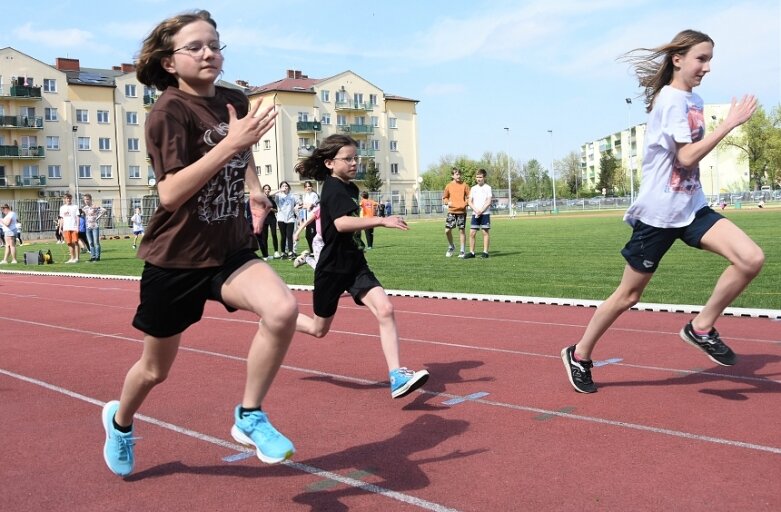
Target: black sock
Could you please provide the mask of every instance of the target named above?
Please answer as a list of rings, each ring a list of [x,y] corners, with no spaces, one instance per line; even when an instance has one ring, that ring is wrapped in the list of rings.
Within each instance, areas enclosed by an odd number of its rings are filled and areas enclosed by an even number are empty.
[[[112,418],[112,422],[114,429],[115,429],[120,432],[124,433],[128,433],[132,432],[132,423],[128,426],[121,426],[116,422],[115,418]]]
[[[242,417],[250,413],[258,411],[262,411],[261,407],[260,406],[255,408],[244,408],[243,405],[240,409],[239,416]]]

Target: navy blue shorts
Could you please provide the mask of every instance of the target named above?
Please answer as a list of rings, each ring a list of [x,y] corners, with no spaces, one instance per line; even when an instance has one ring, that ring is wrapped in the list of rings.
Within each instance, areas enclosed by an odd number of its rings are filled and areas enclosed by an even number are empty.
[[[322,318],[328,318],[334,316],[337,310],[339,299],[342,293],[346,291],[350,294],[357,305],[363,305],[361,298],[373,288],[382,286],[368,266],[364,266],[355,273],[342,273],[319,271],[315,271],[313,299],[313,309],[315,314]]]
[[[221,302],[230,313],[237,310],[223,302],[221,294],[221,287],[235,271],[249,261],[259,259],[255,252],[248,249],[239,252],[229,257],[222,266],[196,269],[179,269],[161,268],[146,262],[142,274],[140,288],[140,303],[133,321],[133,326],[148,335],[161,338],[173,336],[182,332],[188,327],[201,319],[206,301],[213,300]]]
[[[485,213],[479,216],[472,214],[471,219],[471,223],[470,228],[473,230],[477,230],[482,229],[486,231],[490,229],[490,214]]]
[[[621,253],[629,265],[638,272],[647,273],[655,272],[662,258],[678,238],[689,246],[701,249],[700,241],[705,234],[717,221],[725,217],[706,206],[699,210],[691,224],[678,228],[660,228],[647,225],[638,220],[635,224],[631,238],[622,250]]]

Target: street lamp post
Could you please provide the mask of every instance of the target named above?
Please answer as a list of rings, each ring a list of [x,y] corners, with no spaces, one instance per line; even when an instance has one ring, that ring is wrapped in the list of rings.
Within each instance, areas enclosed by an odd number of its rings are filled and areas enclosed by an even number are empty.
[[[550,135],[550,141],[551,163],[552,189],[553,189],[553,201],[552,212],[557,214],[556,193],[556,189],[555,174],[553,154],[553,129],[546,130]]]
[[[628,106],[628,159],[630,179],[630,204],[634,203],[634,171],[633,167],[632,144],[632,132],[631,115],[632,99],[628,97],[625,100]]]
[[[73,138],[73,151],[74,173],[74,177],[75,199],[74,204],[78,205],[80,204],[79,195],[79,173],[76,155],[77,155],[77,136],[78,126],[72,126]]]
[[[716,183],[715,188],[716,186],[716,192],[717,202],[719,202],[720,198],[719,170],[719,148],[718,144],[714,149],[715,155],[715,167]],[[717,120],[717,116],[715,115],[710,116],[715,124]]]
[[[511,218],[513,217],[513,207],[511,187],[511,170],[509,152],[510,141],[509,134],[510,128],[508,127],[503,128],[507,134],[507,151],[506,156],[507,160],[507,164],[508,196],[508,213]]]

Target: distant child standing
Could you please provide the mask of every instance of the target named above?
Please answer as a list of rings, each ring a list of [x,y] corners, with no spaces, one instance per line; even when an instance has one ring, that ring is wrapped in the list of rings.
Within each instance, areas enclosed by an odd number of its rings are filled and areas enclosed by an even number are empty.
[[[375,217],[378,207],[378,203],[369,197],[368,191],[364,191],[361,193],[360,208],[360,217]],[[370,250],[373,249],[374,236],[374,228],[365,229],[366,241],[366,250]]]
[[[259,241],[261,253],[264,259],[280,258],[280,254],[278,251],[277,222],[276,214],[277,210],[277,206],[273,196],[271,194],[271,187],[268,185],[263,185],[263,192],[271,203],[271,207],[268,214],[265,219]],[[268,241],[269,234],[271,235],[273,246],[273,253],[269,250]]]
[[[66,193],[63,197],[64,204],[60,207],[59,214],[60,225],[59,227],[63,235],[65,242],[68,246],[69,258],[65,263],[77,263],[79,260],[79,228],[80,216],[79,209],[77,205],[72,204],[72,194]]]
[[[236,441],[254,447],[258,458],[267,463],[279,463],[295,453],[293,443],[273,427],[261,405],[284,358],[293,335],[298,311],[295,298],[276,273],[256,255],[257,243],[252,233],[259,232],[270,204],[261,190],[251,149],[273,125],[277,114],[272,105],[262,109],[260,103],[251,108],[244,93],[215,85],[223,70],[223,48],[215,22],[206,10],[178,15],[161,22],[146,38],[137,61],[137,77],[141,83],[162,92],[148,116],[146,127],[146,145],[157,180],[160,205],[150,219],[137,254],[145,260],[140,286],[140,302],[132,324],[145,334],[142,356],[127,373],[119,401],[108,401],[101,416],[105,432],[104,460],[112,472],[125,477],[134,469],[134,448],[133,417],[152,389],[166,379],[175,360],[183,331],[201,319],[207,299],[220,302],[231,312],[239,309],[251,312],[262,318],[248,352],[243,397],[234,410],[231,434]],[[252,228],[244,216],[245,188],[249,191]]]
[[[291,192],[290,184],[286,181],[280,183],[280,189],[273,194],[277,207],[277,221],[280,233],[280,239],[282,255],[282,259],[295,259],[293,239],[296,223],[296,213],[295,209],[297,202],[296,198]]]
[[[141,208],[137,207],[134,214],[131,218],[132,230],[134,237],[132,246],[133,250],[137,248],[137,241],[139,236],[143,236],[144,232],[142,215]]]
[[[357,142],[348,136],[336,134],[325,138],[312,155],[297,164],[296,170],[302,177],[324,181],[321,196],[321,226],[324,245],[315,269],[313,301],[314,317],[299,314],[296,330],[321,338],[329,331],[342,293],[348,291],[357,305],[366,305],[379,322],[381,345],[389,371],[392,398],[399,398],[407,395],[424,384],[430,375],[426,370],[414,371],[400,365],[398,333],[393,306],[380,283],[369,268],[357,241],[362,230],[379,226],[407,230],[409,226],[399,217],[359,217],[358,187],[353,183],[357,170]]]
[[[485,169],[479,169],[475,175],[476,185],[470,189],[468,203],[473,212],[471,217],[470,232],[470,251],[465,256],[465,258],[475,258],[476,231],[482,230],[483,234],[483,251],[480,257],[485,258],[489,258],[490,228],[490,210],[492,199],[492,189],[486,182],[486,177],[487,173]]]
[[[451,257],[455,250],[452,233],[452,229],[456,227],[459,231],[460,247],[459,258],[465,258],[465,237],[466,211],[470,189],[468,185],[462,181],[462,175],[460,169],[452,168],[452,181],[446,185],[443,195],[443,203],[448,207],[448,211],[445,224],[445,231],[449,246],[446,252],[446,257]]]
[[[636,49],[625,56],[634,65],[640,85],[644,88],[647,110],[650,114],[647,125],[642,184],[637,199],[623,217],[633,228],[633,234],[621,253],[627,261],[621,282],[613,294],[598,307],[579,342],[562,350],[561,356],[572,386],[581,393],[594,393],[597,389],[591,377],[591,354],[598,340],[622,313],[637,303],[664,255],[678,238],[690,246],[718,254],[728,260],[729,265],[719,278],[711,295],[700,312],[681,329],[680,336],[684,341],[704,351],[713,362],[727,367],[736,363],[735,354],[720,338],[714,324],[723,311],[746,287],[762,268],[765,257],[760,247],[732,222],[708,207],[700,180],[699,162],[730,132],[750,119],[758,104],[753,96],[746,95],[738,102],[734,98],[726,119],[706,136],[702,99],[692,91],[710,70],[714,44],[710,37],[700,32],[686,30],[676,35],[670,43],[651,49]]]
[[[9,204],[4,204],[0,209],[2,213],[0,217],[0,232],[2,232],[4,242],[4,258],[0,260],[0,264],[8,264],[10,259],[10,263],[17,264],[16,253],[16,230],[17,216],[15,212],[11,209]]]
[[[94,205],[91,194],[84,194],[83,199],[84,205],[82,209],[84,213],[86,224],[86,236],[88,243],[90,254],[90,262],[100,261],[101,254],[100,233],[99,221],[101,217],[107,213],[107,209],[98,205]]]

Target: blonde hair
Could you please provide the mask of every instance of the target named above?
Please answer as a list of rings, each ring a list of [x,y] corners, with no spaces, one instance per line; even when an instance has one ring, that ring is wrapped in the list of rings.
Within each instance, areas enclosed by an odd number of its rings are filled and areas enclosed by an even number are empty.
[[[706,34],[693,30],[685,30],[680,32],[667,44],[653,48],[637,48],[621,56],[620,60],[630,63],[634,68],[640,86],[644,88],[644,93],[646,108],[646,112],[651,112],[654,101],[661,88],[672,83],[674,68],[672,60],[674,55],[685,55],[693,46],[705,42],[715,45],[714,41]]]
[[[175,77],[164,69],[161,62],[163,58],[172,54],[173,50],[173,37],[185,26],[200,20],[208,22],[216,29],[217,25],[207,10],[198,10],[177,15],[160,22],[145,39],[136,61],[136,74],[139,81],[143,84],[162,91],[171,86],[177,87],[178,83]]]

